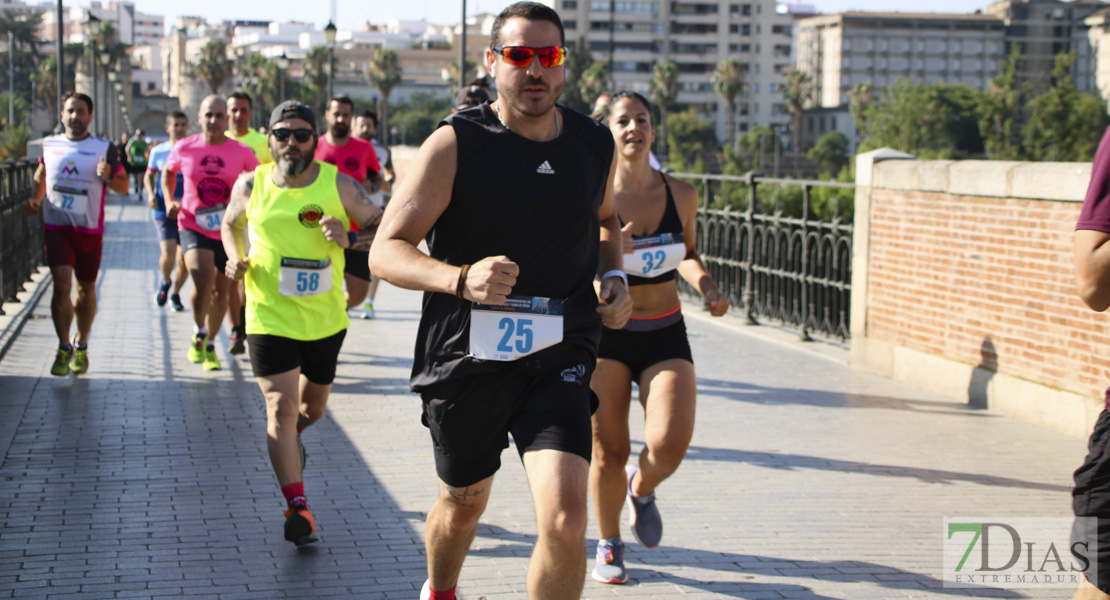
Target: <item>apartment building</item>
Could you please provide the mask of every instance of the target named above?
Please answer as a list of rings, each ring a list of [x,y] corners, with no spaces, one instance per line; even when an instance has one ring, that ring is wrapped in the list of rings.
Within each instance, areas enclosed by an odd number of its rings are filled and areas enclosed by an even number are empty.
[[[939,82],[963,83],[980,90],[997,74],[1005,54],[1005,26],[1000,19],[987,15],[969,14],[849,13],[810,17],[799,22],[797,66],[813,77],[815,106],[829,108],[847,105],[849,92],[858,84],[869,83],[877,90],[901,78],[927,83]]]
[[[615,88],[648,93],[654,64],[669,60],[678,65],[680,92],[672,111],[693,107],[704,118],[715,123],[719,140],[726,139],[726,112],[723,100],[712,90],[712,75],[717,65],[727,57],[737,57],[747,69],[747,87],[740,101],[736,120],[738,134],[757,126],[785,127],[790,120],[781,92],[786,72],[793,68],[793,25],[798,5],[765,0],[684,0],[669,2],[649,0],[552,0],[564,23],[568,46],[584,45],[596,61],[610,65]]]
[[[1068,3],[1057,0],[1001,0],[987,6],[985,13],[1001,20],[1005,25],[1007,43],[1018,47],[1024,60],[1019,69],[1019,77],[1025,82],[1035,87],[1047,83],[1050,79],[1054,60],[1057,55],[1063,52],[1075,51],[1077,56],[1072,72],[1078,90],[1097,94],[1095,79],[1096,63],[1088,36],[1089,25],[1084,20],[1108,4],[1097,0],[1074,0]],[[1004,52],[1009,54],[1009,45]]]
[[[118,33],[120,42],[129,45],[158,44],[165,38],[165,22],[163,16],[137,12],[135,2],[109,2],[105,4],[95,0],[88,7],[70,6],[62,12],[63,38],[66,43],[81,43],[86,41],[82,26],[89,18],[90,14],[95,16],[103,23],[111,24]],[[49,10],[43,13],[41,26],[39,30],[39,39],[45,42],[54,41],[57,36],[57,15],[55,11]]]

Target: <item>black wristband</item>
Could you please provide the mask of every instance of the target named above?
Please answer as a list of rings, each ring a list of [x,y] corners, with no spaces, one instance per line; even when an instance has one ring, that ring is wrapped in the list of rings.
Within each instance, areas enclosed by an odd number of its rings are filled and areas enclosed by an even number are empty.
[[[348,232],[348,237],[350,245],[353,245],[357,243],[357,237],[358,237],[356,232]]]

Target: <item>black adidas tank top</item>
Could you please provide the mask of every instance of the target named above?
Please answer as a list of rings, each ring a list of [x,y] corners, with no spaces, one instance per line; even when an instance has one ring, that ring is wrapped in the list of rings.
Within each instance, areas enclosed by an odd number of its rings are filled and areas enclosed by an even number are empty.
[[[664,174],[660,172],[666,191],[666,203],[663,217],[656,231],[645,236],[634,236],[638,237],[646,237],[669,233],[674,234],[681,239],[683,228],[682,221],[678,213],[671,189]],[[633,286],[666,282],[675,280],[676,270],[671,270],[656,277],[648,278],[628,274],[628,286]],[[621,222],[623,227],[624,222],[622,218]]]
[[[615,145],[610,131],[586,116],[561,106],[562,132],[556,139],[546,142],[531,141],[504,128],[488,103],[451,115],[439,124],[453,127],[457,140],[457,168],[450,203],[426,237],[431,257],[452,265],[472,264],[489,256],[504,255],[519,265],[520,273],[512,294],[553,298],[564,300],[564,338],[561,344],[541,352],[552,352],[568,344],[581,346],[594,355],[602,331],[593,284],[598,267],[600,239],[598,211],[603,199]],[[482,361],[469,356],[470,302],[445,293],[428,293],[424,295],[411,382],[413,391],[468,374],[511,368],[525,359],[512,362]]]

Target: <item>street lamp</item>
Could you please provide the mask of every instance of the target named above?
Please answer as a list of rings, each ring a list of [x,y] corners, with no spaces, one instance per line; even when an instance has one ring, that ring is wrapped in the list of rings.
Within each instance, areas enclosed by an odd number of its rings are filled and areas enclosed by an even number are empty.
[[[108,71],[112,56],[110,49],[105,45],[101,50],[99,56],[99,60],[105,71]],[[105,85],[105,100],[107,100],[108,95],[107,82]],[[96,100],[95,95],[93,100]],[[94,65],[94,72],[96,70]]]
[[[334,94],[333,52],[334,44],[336,39],[337,29],[333,22],[329,21],[328,25],[324,29],[325,38],[328,49],[328,95],[330,99]]]
[[[100,30],[100,19],[90,12],[88,20],[82,24],[82,30],[87,41],[91,43],[91,57],[89,61],[92,70],[93,78],[93,96],[94,103],[98,101],[98,70],[97,66],[98,48],[98,38]],[[96,131],[98,135],[102,135],[102,121],[97,119]]]
[[[112,116],[114,111],[110,110],[111,99],[107,83],[105,89],[105,124],[105,132],[107,139],[112,140],[112,133],[114,129],[114,120]],[[109,80],[113,85],[118,83],[118,73],[109,66],[107,69],[107,75]]]
[[[286,72],[290,65],[290,61],[283,49],[282,55],[276,60],[280,71],[280,98],[281,102],[284,102],[286,93],[285,88],[285,84]]]

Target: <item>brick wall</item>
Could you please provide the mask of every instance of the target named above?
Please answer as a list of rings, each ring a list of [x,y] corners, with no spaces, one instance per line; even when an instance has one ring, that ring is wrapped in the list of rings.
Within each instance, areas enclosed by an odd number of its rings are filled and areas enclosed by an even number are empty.
[[[1072,235],[1080,207],[1079,203],[882,190],[872,192],[870,285],[868,290],[869,336],[917,350],[1099,398],[1110,383],[1110,318],[1093,312],[1076,297],[1072,261]]]
[[[1028,413],[1029,403],[1041,404],[1040,411],[1056,409],[1045,405],[1070,396],[1087,408],[1068,407],[1063,419],[1083,422],[1075,427],[1057,422],[1049,426],[1077,434],[1090,426],[1089,412],[1100,405],[1110,379],[1110,315],[1092,312],[1076,295],[1072,244],[1074,228],[1090,173],[1089,165],[895,160],[873,164],[872,177],[863,177],[857,190],[857,233],[853,280],[853,318],[864,316],[864,323],[853,322],[853,361],[870,362],[878,369],[955,397],[973,395],[974,366],[1025,385],[1026,405],[1008,414]],[[1012,395],[1012,386],[992,389],[996,395]],[[988,404],[993,408],[1011,399],[991,397]]]

